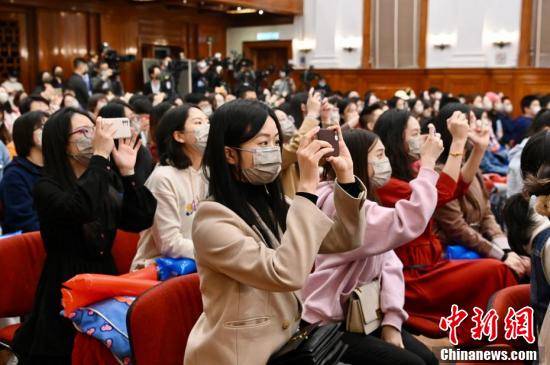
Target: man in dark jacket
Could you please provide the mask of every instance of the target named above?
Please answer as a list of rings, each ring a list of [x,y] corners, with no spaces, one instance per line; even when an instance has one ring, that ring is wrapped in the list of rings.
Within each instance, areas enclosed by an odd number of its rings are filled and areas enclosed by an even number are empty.
[[[66,89],[74,91],[77,99],[81,107],[84,109],[88,106],[88,101],[91,91],[91,86],[90,79],[88,75],[88,65],[86,61],[82,58],[76,58],[73,62],[74,69],[73,73],[67,81]]]

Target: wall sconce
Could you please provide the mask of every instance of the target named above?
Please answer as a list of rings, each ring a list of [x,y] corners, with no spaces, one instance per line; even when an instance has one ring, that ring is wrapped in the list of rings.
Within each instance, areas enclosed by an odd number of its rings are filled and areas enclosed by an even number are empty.
[[[451,47],[454,44],[456,44],[456,33],[441,33],[437,34],[430,34],[429,37],[429,44],[431,44],[434,48],[442,51],[446,49]]]
[[[306,54],[310,52],[314,49],[316,45],[315,40],[311,39],[295,39],[293,40],[294,46],[298,51]]]
[[[499,48],[502,49],[511,45],[511,42],[507,41],[504,41],[500,40],[502,41],[497,41],[493,42],[493,44],[494,46]]]
[[[342,48],[345,52],[351,53],[360,48],[362,41],[362,37],[357,37],[351,36],[349,37],[343,37],[338,39],[337,42]]]
[[[434,48],[441,50],[445,50],[446,48],[450,48],[451,46],[450,44],[442,43],[438,44],[434,44]]]

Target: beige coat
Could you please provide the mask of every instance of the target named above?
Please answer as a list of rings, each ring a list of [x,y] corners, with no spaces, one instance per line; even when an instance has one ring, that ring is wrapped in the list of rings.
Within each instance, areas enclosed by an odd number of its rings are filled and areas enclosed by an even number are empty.
[[[326,253],[341,252],[357,248],[361,245],[363,219],[359,212],[365,197],[364,190],[358,198],[352,198],[337,184],[335,191],[336,221],[331,220],[309,200],[297,195],[289,208],[287,219],[287,229],[276,249],[269,249],[262,240],[258,230],[251,227],[232,211],[219,203],[208,201],[200,203],[193,225],[192,235],[195,246],[195,255],[201,282],[201,289],[204,311],[192,331],[187,342],[184,365],[256,365],[265,364],[270,356],[284,344],[298,328],[302,308],[297,291],[302,287],[312,268],[317,252]]]

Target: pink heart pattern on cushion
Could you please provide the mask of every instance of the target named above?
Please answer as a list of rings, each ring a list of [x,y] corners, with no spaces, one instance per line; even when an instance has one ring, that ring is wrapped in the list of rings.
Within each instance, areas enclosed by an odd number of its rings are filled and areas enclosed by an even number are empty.
[[[105,332],[110,331],[112,331],[113,327],[108,324],[103,324],[105,325],[101,326],[101,331]]]
[[[105,342],[106,347],[110,349],[112,346],[112,341],[113,343],[112,339],[107,339]]]
[[[90,336],[94,333],[95,333],[95,328],[91,328],[87,330],[86,333],[86,334]]]

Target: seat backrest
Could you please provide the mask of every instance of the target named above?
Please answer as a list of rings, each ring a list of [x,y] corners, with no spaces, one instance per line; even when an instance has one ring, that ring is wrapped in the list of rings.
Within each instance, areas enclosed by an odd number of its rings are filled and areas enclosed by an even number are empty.
[[[530,305],[530,284],[520,284],[502,289],[493,294],[488,303],[488,310],[493,309],[497,312],[499,318],[497,331],[498,335],[496,343],[507,343],[511,345],[516,349],[520,349],[532,347],[521,337],[516,340],[506,341],[505,336],[504,320],[507,314],[508,308],[512,308],[517,310]]]
[[[0,240],[0,318],[5,317],[12,317],[25,315],[31,311],[33,304],[36,290],[45,259],[45,253],[42,240],[39,232],[32,232],[5,238]]]
[[[124,274],[129,272],[132,261],[136,254],[137,250],[137,246],[139,239],[139,234],[118,230],[115,239],[113,243],[112,253],[114,260],[115,264],[119,274]]]
[[[187,341],[192,328],[202,312],[202,301],[199,284],[199,278],[197,274],[192,274],[170,279],[150,289],[137,298],[131,306],[127,316],[127,325],[134,365],[182,365]]]

